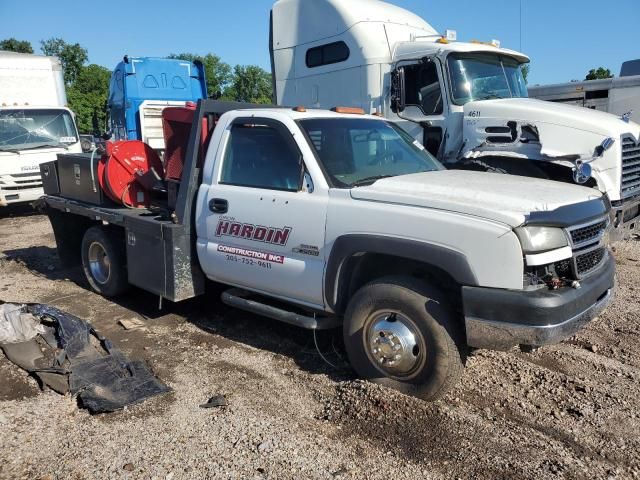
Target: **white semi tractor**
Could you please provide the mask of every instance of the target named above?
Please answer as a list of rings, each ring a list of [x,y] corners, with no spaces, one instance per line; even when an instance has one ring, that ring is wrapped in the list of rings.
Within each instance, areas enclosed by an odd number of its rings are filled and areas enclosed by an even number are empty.
[[[55,160],[58,153],[68,152],[78,153],[82,151],[73,113],[65,106],[67,102],[61,65],[58,58],[27,54],[0,51],[0,208],[15,203],[31,202],[43,195],[41,174],[39,164]]]
[[[610,113],[615,115],[633,120],[640,120],[640,59],[623,63],[619,77],[586,81],[529,87],[529,97],[553,102],[579,106]]]
[[[314,0],[277,0],[271,11],[270,48],[275,99],[278,104],[325,108],[337,105],[357,106],[398,123],[448,167],[516,174],[581,184],[597,188],[608,196],[614,208],[615,239],[625,236],[640,226],[640,125],[609,114],[566,105],[529,99],[521,67],[530,60],[525,54],[499,47],[499,42],[457,42],[455,32],[439,33],[422,18],[402,8],[376,0]],[[345,138],[343,148],[348,150],[350,139]]]

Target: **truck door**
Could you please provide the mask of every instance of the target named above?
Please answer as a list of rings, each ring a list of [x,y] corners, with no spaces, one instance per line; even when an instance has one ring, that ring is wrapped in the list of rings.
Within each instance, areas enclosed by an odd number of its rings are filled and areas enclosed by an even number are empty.
[[[425,58],[420,63],[404,66],[405,82],[405,106],[409,115],[419,118],[422,129],[422,139],[418,138],[429,152],[439,158],[441,157],[444,138],[446,133],[445,124],[446,117],[444,115],[446,98],[444,94],[436,60],[429,58]]]
[[[302,154],[289,129],[282,123],[272,119],[251,117],[235,119],[227,129],[225,144],[217,159],[217,175],[206,193],[206,200],[200,194],[201,208],[206,208],[206,253],[202,251],[202,232],[199,232],[199,254],[202,267],[208,277],[217,281],[319,306],[323,305],[324,236],[327,207],[327,192],[309,191]]]

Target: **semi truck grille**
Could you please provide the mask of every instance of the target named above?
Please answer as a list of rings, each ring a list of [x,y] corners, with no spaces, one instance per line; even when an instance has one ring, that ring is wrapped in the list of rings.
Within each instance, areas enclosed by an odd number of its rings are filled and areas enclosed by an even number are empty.
[[[636,142],[634,138],[630,136],[625,136],[622,140],[622,165],[621,194],[622,198],[627,198],[640,193],[640,141]]]
[[[597,249],[590,251],[587,253],[576,256],[576,263],[577,271],[578,275],[582,276],[590,272],[600,265],[600,264],[604,258],[606,251],[606,247],[601,247]]]

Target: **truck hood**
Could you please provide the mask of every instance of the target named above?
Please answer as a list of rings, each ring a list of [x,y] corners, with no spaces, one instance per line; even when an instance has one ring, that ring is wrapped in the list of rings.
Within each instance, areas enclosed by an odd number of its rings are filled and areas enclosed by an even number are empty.
[[[355,199],[437,209],[475,216],[503,223],[515,228],[523,224],[533,212],[548,212],[564,206],[601,198],[602,194],[596,190],[580,186],[531,178],[491,173],[456,170],[444,170],[414,174],[382,179],[369,186],[351,188],[351,196]]]
[[[624,134],[631,133],[637,138],[640,133],[640,125],[633,122],[626,123],[617,116],[608,113],[571,105],[528,98],[511,98],[470,102],[465,105],[464,112],[480,112],[480,116],[498,118],[515,121],[520,123],[557,125],[605,136],[610,136],[616,139]]]
[[[0,175],[34,173],[39,173],[39,164],[46,162],[56,160],[57,154],[67,152],[64,148],[45,148],[47,149],[28,150],[20,152],[6,152],[0,151]]]

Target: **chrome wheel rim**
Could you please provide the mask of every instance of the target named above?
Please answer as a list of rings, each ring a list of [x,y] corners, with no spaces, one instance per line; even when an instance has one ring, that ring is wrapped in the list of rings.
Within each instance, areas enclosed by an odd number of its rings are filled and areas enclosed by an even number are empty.
[[[110,260],[103,246],[97,242],[93,242],[90,246],[88,252],[89,269],[94,280],[98,283],[102,285],[107,283],[110,277]]]
[[[410,377],[422,368],[425,360],[426,350],[425,340],[416,325],[409,317],[397,312],[377,312],[372,315],[367,329],[365,342],[367,352],[374,365],[387,376],[403,379]]]

